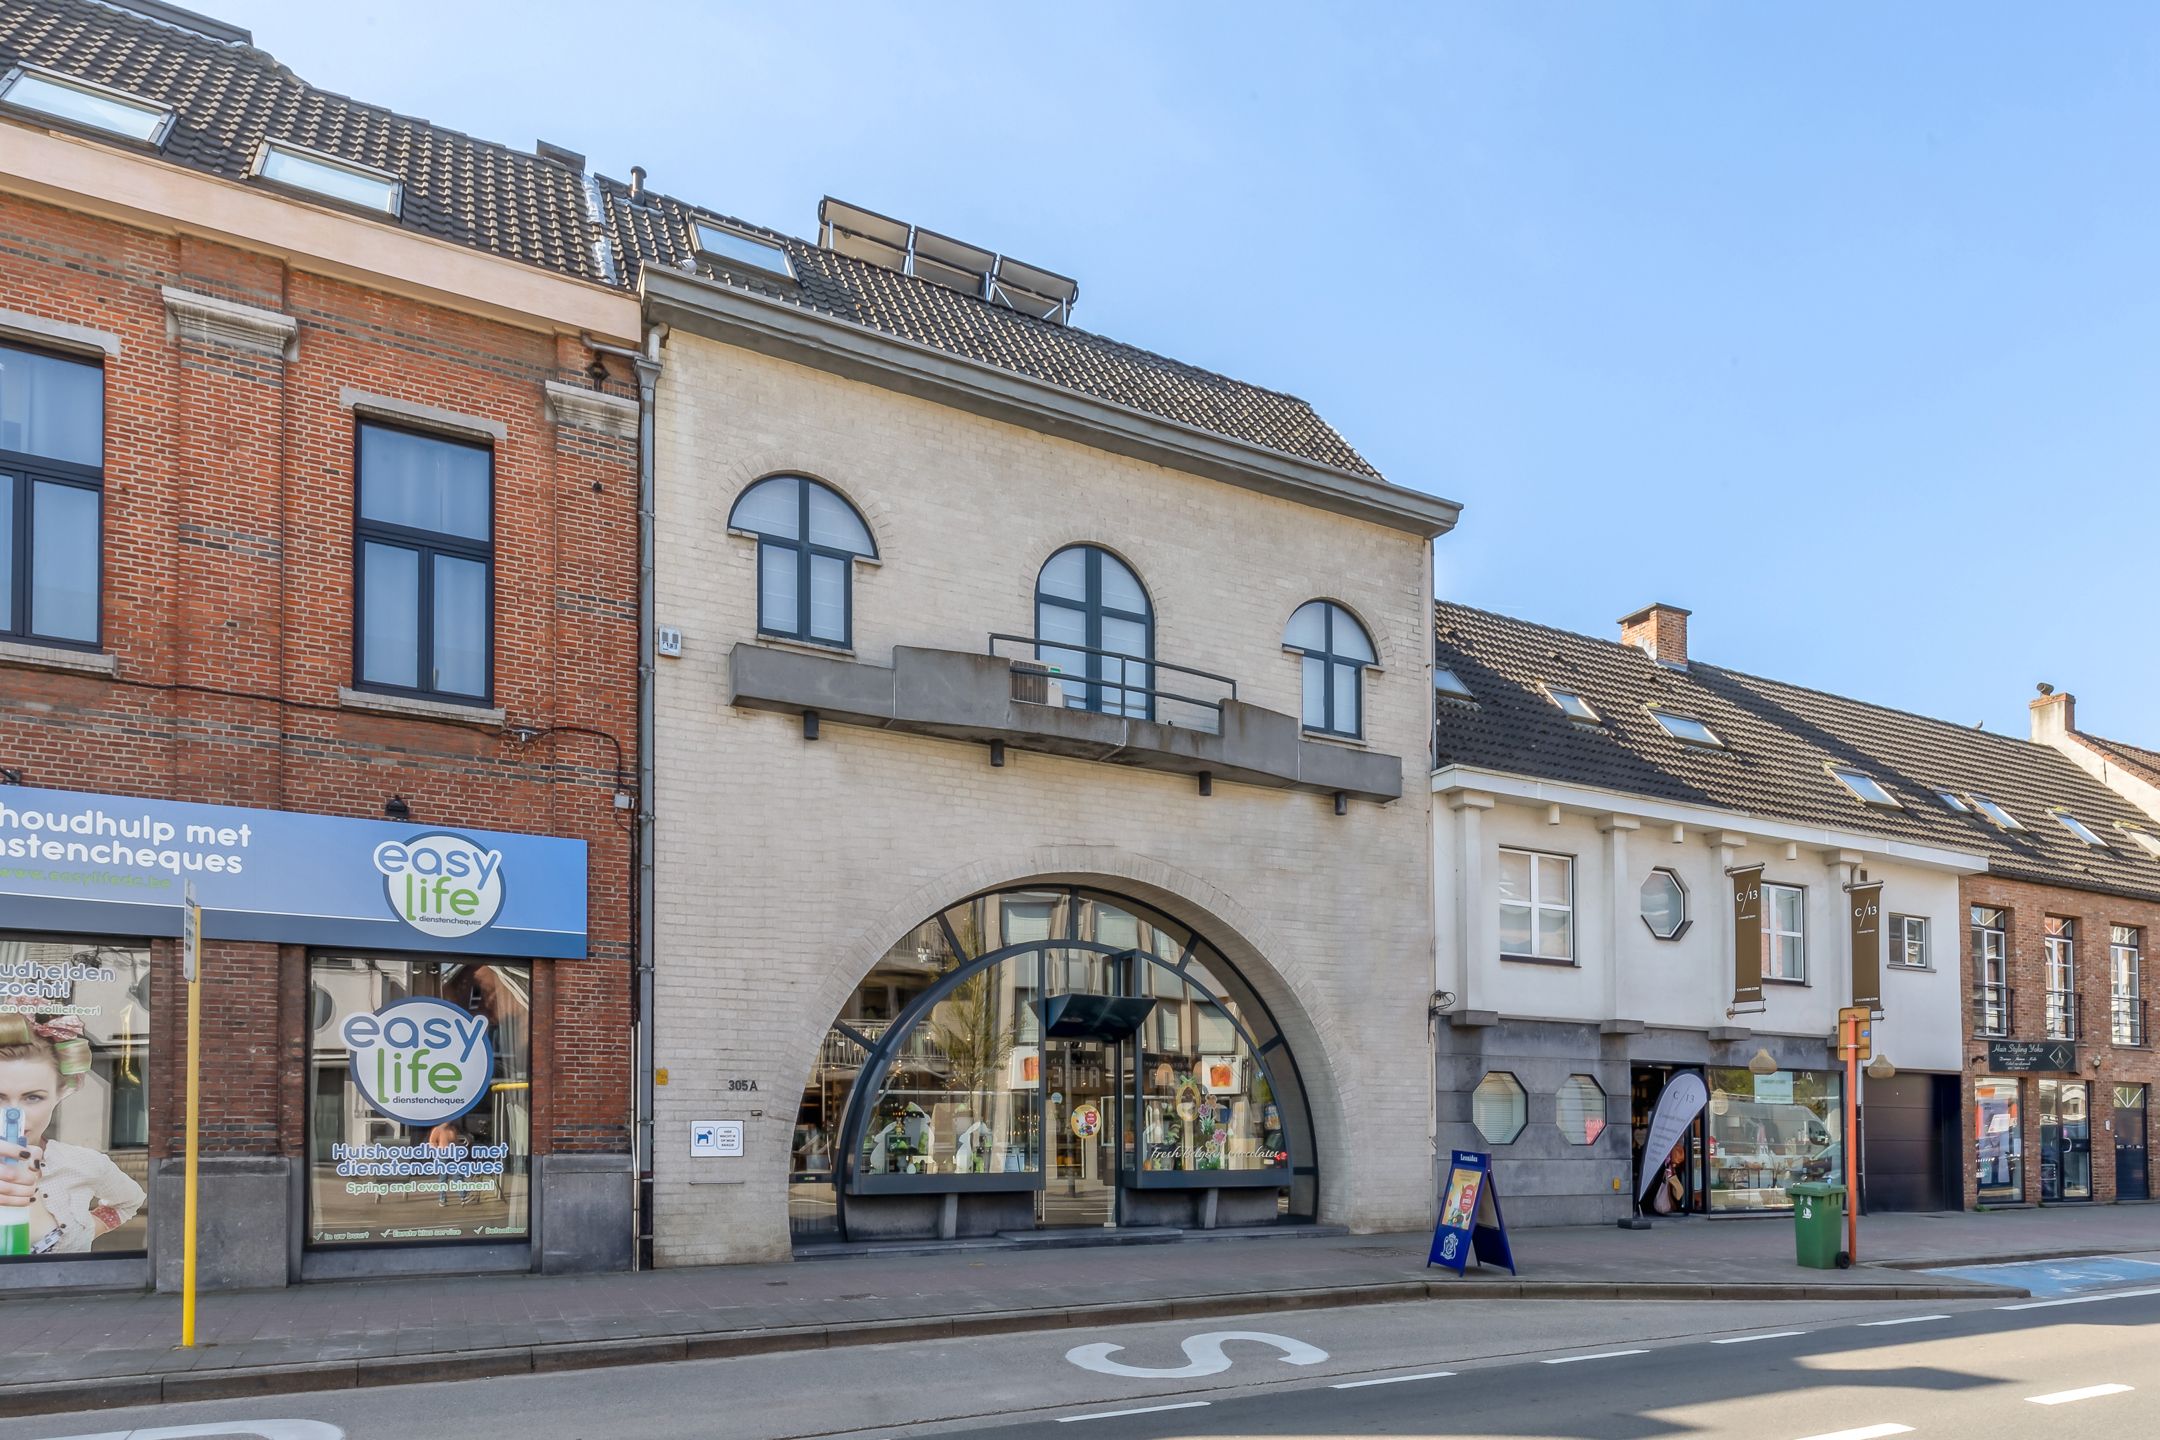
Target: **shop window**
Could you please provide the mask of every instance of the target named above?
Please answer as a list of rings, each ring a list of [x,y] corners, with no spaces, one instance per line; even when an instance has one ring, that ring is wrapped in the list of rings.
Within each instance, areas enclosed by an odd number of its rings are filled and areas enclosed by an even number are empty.
[[[1890,964],[1909,969],[1931,969],[1933,964],[1929,946],[1929,925],[1926,917],[1892,913],[1887,926],[1887,951]]]
[[[358,425],[358,470],[356,675],[361,688],[464,702],[485,702],[491,694],[493,453],[486,445],[450,440],[364,421]]]
[[[0,344],[0,635],[41,643],[92,649],[100,639],[103,397],[103,371],[99,365]]]
[[[529,1233],[531,1086],[531,966],[523,964],[319,955],[311,960],[312,1016],[323,1017],[311,1032],[308,1083],[308,1239],[311,1246],[523,1240]]]
[[[1981,1078],[1974,1082],[1974,1135],[1978,1202],[1983,1203],[2021,1203],[2024,1199],[2022,1165],[2022,1122],[2019,1081],[2015,1079]]]
[[[1761,887],[1763,894],[1763,978],[1803,984],[1807,979],[1805,920],[1805,889],[1795,886],[1765,883]]]
[[[763,634],[841,648],[852,647],[852,577],[857,561],[875,560],[877,553],[868,527],[851,504],[830,487],[798,476],[775,476],[758,481],[742,493],[729,516],[728,528],[757,537],[758,631]]]
[[[1158,966],[1144,965],[1151,991],[1157,995],[1155,1017],[1169,1016],[1163,1043],[1144,1046],[1138,1088],[1138,1168],[1144,1172],[1238,1172],[1271,1169],[1288,1164],[1279,1105],[1269,1080],[1222,999]]]
[[[862,1131],[863,1172],[872,1175],[1032,1173],[1040,1170],[1040,1126],[1036,1111],[1037,1073],[1031,1061],[1040,1053],[1041,1037],[1032,1001],[1040,991],[1037,955],[1028,953],[975,972],[949,991],[910,1032],[910,1043],[889,1069]]]
[[[2092,1199],[2090,1088],[2086,1083],[2044,1079],[2035,1082],[2040,1138],[2041,1201],[2072,1201]]]
[[[147,1078],[150,1064],[149,953],[145,946],[88,941],[0,939],[0,978],[7,992],[0,1009],[0,1127],[7,1139],[34,1150],[40,1169],[37,1206],[0,1208],[0,1261],[144,1253],[148,1226]],[[23,1174],[16,1162],[0,1162],[0,1173]]]
[[[1472,1093],[1472,1123],[1489,1144],[1511,1145],[1521,1134],[1527,1123],[1527,1095],[1519,1081],[1508,1072],[1487,1072]]]
[[[1744,1068],[1713,1068],[1707,1073],[1710,1089],[1708,1174],[1711,1212],[1738,1212],[1786,1209],[1792,1204],[1787,1188],[1800,1181],[1836,1181],[1843,1173],[1841,1134],[1841,1076],[1833,1070],[1782,1070],[1759,1076]]]
[[[1677,940],[1690,925],[1687,889],[1674,872],[1660,868],[1651,871],[1640,888],[1640,911],[1643,921],[1655,937],[1662,940]]]
[[[1595,1079],[1585,1075],[1571,1075],[1560,1087],[1556,1095],[1556,1121],[1567,1144],[1577,1146],[1595,1145],[1606,1129],[1606,1094]]]
[[[1572,931],[1573,919],[1572,858],[1511,849],[1499,850],[1499,946],[1502,958],[1573,964]]]

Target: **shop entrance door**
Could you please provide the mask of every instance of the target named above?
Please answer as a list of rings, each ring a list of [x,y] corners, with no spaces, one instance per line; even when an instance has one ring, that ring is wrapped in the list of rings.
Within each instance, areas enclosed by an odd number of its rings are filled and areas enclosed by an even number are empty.
[[[2038,1088],[2041,1152],[2041,1199],[2045,1202],[2091,1199],[2091,1141],[2088,1086],[2082,1082],[2040,1080]]]
[[[2150,1198],[2147,1152],[2147,1085],[2118,1084],[2114,1088],[2115,1107],[2114,1124],[2116,1166],[2116,1197],[2120,1200],[2142,1200]]]
[[[1116,1222],[1116,1204],[1123,1062],[1129,1044],[1097,1039],[1052,1039],[1044,1043],[1047,1135],[1045,1185],[1039,1194],[1037,1221],[1040,1226],[1112,1227]]]
[[[1702,1073],[1694,1067],[1663,1065],[1637,1065],[1631,1072],[1631,1142],[1635,1159],[1633,1175],[1637,1193],[1642,1193],[1642,1180],[1647,1166],[1659,1171],[1657,1180],[1642,1198],[1642,1212],[1647,1215],[1701,1214],[1706,1207],[1704,1136],[1703,1116],[1697,1115],[1688,1128],[1677,1155],[1646,1156],[1643,1152],[1656,1102],[1671,1079],[1680,1073]]]

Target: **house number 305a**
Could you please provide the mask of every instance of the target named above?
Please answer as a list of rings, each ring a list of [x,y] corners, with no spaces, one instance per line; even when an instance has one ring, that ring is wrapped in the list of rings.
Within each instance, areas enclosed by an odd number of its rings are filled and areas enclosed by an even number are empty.
[[[727,1083],[727,1089],[731,1092],[755,1092],[759,1089],[756,1079],[730,1079]]]

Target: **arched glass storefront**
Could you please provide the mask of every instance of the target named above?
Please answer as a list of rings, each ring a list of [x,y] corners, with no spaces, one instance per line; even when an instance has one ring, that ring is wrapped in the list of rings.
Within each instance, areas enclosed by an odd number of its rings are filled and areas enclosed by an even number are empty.
[[[791,1165],[790,1222],[797,1240],[945,1238],[1054,1226],[1162,1225],[1216,1227],[1311,1217],[1316,1189],[1308,1111],[1293,1059],[1265,1006],[1208,940],[1144,904],[1089,888],[1036,885],[990,892],[959,903],[915,927],[871,969],[830,1027],[797,1114]]]

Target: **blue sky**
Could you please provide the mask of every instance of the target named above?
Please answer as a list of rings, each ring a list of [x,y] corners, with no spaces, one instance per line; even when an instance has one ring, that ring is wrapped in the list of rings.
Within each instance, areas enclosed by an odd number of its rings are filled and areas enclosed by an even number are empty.
[[[804,236],[827,192],[1080,278],[1078,324],[1308,398],[1393,480],[1464,502],[1462,526],[1438,545],[1443,596],[1597,634],[1652,598],[1690,607],[1698,658],[2017,734],[2036,680],[2078,692],[2083,728],[2160,745],[2151,554],[2160,525],[2160,355],[2160,150],[2160,10],[2141,5],[1502,3],[1359,7],[1267,4],[616,5],[596,35],[589,3],[191,0],[239,24],[310,81],[509,143],[557,139],[617,176],[642,163],[656,187]]]

